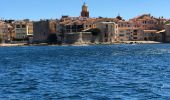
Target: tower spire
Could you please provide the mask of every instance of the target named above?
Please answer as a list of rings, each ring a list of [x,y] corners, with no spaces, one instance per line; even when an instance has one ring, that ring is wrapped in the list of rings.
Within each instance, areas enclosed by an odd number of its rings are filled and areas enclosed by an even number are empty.
[[[89,17],[89,13],[87,3],[86,5],[85,1],[82,7],[82,11],[81,14],[82,17]]]

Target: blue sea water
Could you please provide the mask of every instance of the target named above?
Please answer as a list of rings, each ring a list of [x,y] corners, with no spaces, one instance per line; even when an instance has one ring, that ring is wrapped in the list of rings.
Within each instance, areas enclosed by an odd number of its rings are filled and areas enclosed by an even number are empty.
[[[170,100],[170,44],[152,44],[130,45],[125,45],[107,45],[85,46],[42,46],[8,47],[0,47],[0,100]]]

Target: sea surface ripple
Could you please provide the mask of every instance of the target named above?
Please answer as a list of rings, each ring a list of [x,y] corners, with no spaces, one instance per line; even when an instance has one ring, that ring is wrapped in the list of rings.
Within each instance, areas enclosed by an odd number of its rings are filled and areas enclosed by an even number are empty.
[[[107,45],[85,46],[36,46],[14,47],[0,47],[0,100],[170,100],[170,44],[152,44],[130,45],[122,45]]]

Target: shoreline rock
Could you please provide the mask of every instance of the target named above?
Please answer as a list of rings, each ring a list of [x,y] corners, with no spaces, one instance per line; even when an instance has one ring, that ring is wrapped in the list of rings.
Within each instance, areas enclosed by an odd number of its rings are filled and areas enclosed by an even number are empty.
[[[20,46],[81,46],[96,45],[107,45],[122,44],[160,44],[164,42],[149,41],[122,41],[122,42],[108,43],[82,43],[68,44],[51,44],[51,45],[46,43],[34,44],[19,43],[13,44],[9,44],[7,43],[8,44],[3,43],[5,44],[0,44],[0,47],[5,47]]]

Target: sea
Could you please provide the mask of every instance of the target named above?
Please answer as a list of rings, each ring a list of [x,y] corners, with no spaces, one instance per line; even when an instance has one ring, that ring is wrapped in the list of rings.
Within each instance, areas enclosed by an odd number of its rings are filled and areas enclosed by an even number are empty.
[[[120,44],[116,45],[102,45],[80,46],[30,46],[8,47],[0,47],[0,100],[170,100],[170,44],[138,44],[134,45],[130,44]]]

